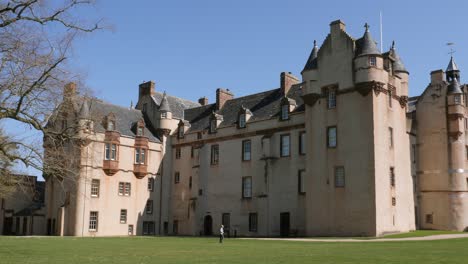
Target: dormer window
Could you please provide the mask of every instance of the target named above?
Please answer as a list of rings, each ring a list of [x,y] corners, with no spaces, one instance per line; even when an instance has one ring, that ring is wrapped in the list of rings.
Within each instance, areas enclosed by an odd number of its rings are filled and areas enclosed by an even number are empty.
[[[375,56],[370,56],[369,59],[369,65],[372,66],[377,66],[377,61]]]
[[[216,131],[217,125],[217,121],[216,119],[212,119],[210,122],[210,133],[215,133]]]
[[[181,124],[178,128],[178,137],[179,139],[184,138],[184,126],[182,125]]]
[[[289,119],[289,104],[283,104],[281,107],[281,120],[285,120]]]
[[[111,120],[109,120],[107,124],[107,129],[108,131],[112,131],[115,130],[115,121]]]
[[[143,131],[144,131],[143,127],[138,127],[137,130],[137,136],[143,136]]]
[[[240,114],[239,117],[239,128],[245,128],[246,126],[246,114]]]

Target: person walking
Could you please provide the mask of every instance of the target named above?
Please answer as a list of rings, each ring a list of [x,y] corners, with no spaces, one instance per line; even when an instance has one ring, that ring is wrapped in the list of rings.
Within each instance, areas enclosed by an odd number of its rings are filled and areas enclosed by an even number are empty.
[[[219,239],[219,243],[223,243],[224,235],[224,225],[221,225]]]

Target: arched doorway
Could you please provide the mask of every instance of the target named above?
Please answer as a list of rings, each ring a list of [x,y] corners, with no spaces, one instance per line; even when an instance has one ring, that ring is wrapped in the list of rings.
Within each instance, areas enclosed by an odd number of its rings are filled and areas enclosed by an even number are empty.
[[[204,234],[205,236],[209,236],[213,235],[212,224],[212,217],[210,215],[206,215],[204,219]]]

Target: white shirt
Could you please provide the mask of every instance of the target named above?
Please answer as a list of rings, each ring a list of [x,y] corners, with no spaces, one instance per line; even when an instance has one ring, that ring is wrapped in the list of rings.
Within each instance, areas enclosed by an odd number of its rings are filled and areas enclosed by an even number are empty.
[[[220,234],[224,234],[224,228],[222,226],[220,229]]]

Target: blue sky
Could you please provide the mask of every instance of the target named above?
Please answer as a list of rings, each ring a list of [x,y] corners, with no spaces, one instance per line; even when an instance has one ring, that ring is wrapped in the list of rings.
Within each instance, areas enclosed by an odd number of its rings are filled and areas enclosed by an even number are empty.
[[[308,57],[315,38],[320,45],[329,31],[329,23],[339,18],[345,22],[347,31],[354,37],[361,37],[364,31],[363,24],[368,21],[374,39],[379,42],[379,11],[383,12],[384,50],[388,50],[392,40],[396,41],[397,49],[410,73],[410,96],[419,95],[428,84],[430,71],[447,67],[449,59],[447,42],[456,42],[455,58],[460,68],[467,71],[468,39],[466,13],[468,2],[464,1],[306,1],[302,0],[290,1],[213,1],[209,0],[187,1],[156,1],[142,0],[132,4],[127,1],[100,1],[97,5],[97,15],[106,19],[107,23],[112,24],[115,30],[98,32],[79,41],[76,45],[70,63],[81,72],[86,73],[86,82],[94,91],[96,96],[119,105],[129,105],[131,100],[136,101],[138,84],[146,80],[155,80],[157,90],[193,100],[205,95],[213,102],[216,87],[228,88],[237,96],[278,88],[280,71],[290,71],[298,76]]]

